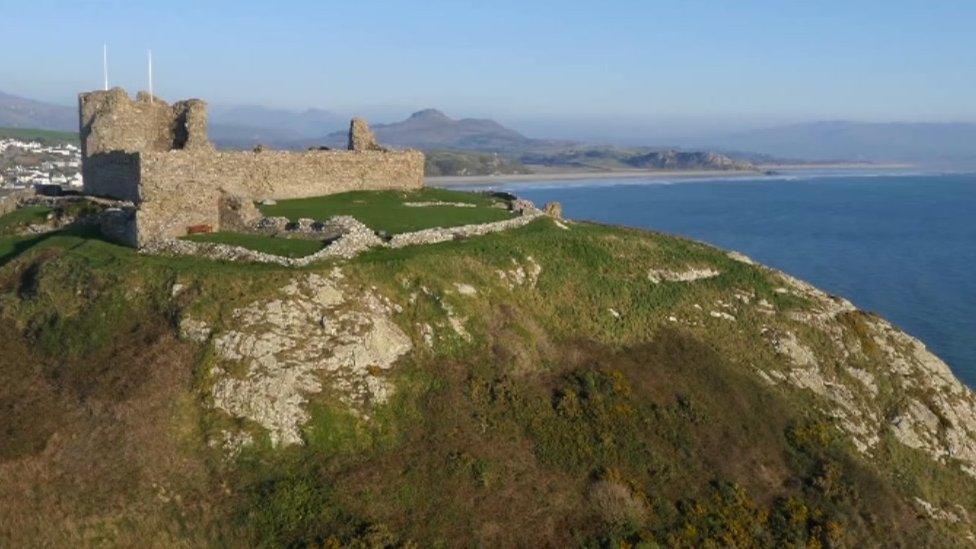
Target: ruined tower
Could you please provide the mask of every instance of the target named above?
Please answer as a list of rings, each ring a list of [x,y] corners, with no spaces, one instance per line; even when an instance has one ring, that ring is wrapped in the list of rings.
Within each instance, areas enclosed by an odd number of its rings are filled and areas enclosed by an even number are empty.
[[[177,102],[171,105],[142,91],[133,101],[121,88],[79,94],[79,120],[85,193],[91,195],[128,201],[134,204],[132,216],[113,238],[140,247],[161,239],[179,238],[191,228],[217,231],[223,225],[231,226],[230,219],[222,221],[221,204],[241,204],[267,198],[282,199],[318,196],[354,190],[410,189],[423,187],[424,154],[415,150],[395,151],[380,148],[364,120],[356,119],[350,124],[350,151],[314,150],[299,152],[273,151],[217,151],[207,139],[206,103],[195,99]]]

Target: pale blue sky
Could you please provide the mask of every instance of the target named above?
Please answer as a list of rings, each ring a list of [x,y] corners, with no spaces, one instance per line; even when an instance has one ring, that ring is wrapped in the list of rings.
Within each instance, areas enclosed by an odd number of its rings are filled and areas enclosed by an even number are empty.
[[[0,90],[70,105],[77,91],[101,87],[101,43],[109,45],[111,83],[132,90],[145,87],[145,50],[153,48],[157,93],[170,100],[195,95],[214,103],[400,112],[433,105],[457,116],[492,116],[504,120],[612,119],[697,121],[708,124],[750,119],[976,120],[976,2],[928,1],[608,1],[374,2],[86,1],[0,0]]]

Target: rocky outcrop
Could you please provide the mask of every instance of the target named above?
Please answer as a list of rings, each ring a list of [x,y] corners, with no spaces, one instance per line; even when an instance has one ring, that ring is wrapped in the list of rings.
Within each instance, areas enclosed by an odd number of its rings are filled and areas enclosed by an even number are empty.
[[[688,282],[715,277],[721,274],[720,271],[707,267],[701,268],[689,268],[685,270],[679,271],[668,269],[649,269],[647,276],[648,280],[656,284],[663,282]]]
[[[396,306],[371,291],[354,287],[346,281],[342,272],[337,269],[327,276],[308,274],[297,277],[276,292],[272,298],[255,301],[233,311],[228,321],[218,327],[210,327],[204,321],[185,318],[180,325],[187,337],[199,341],[211,340],[217,361],[210,372],[212,407],[234,417],[252,422],[267,431],[273,445],[302,444],[302,426],[311,418],[306,406],[308,395],[329,390],[352,412],[368,418],[372,406],[386,401],[394,390],[385,373],[412,347],[411,340],[390,317]],[[234,446],[251,439],[244,433],[224,432],[222,439],[232,441]]]
[[[945,363],[929,351],[922,342],[906,334],[879,317],[859,311],[849,301],[829,295],[807,283],[784,274],[779,274],[784,284],[775,291],[808,300],[812,305],[808,311],[790,313],[797,330],[784,333],[769,333],[768,338],[775,351],[786,359],[789,367],[781,371],[760,372],[762,376],[774,384],[783,384],[809,391],[818,396],[824,409],[850,436],[855,448],[869,455],[885,436],[924,453],[935,460],[947,464],[956,463],[970,475],[976,476],[976,395],[956,378]],[[859,367],[868,352],[882,357],[888,369],[872,372]],[[829,356],[815,352],[811,338],[816,334],[830,345]]]

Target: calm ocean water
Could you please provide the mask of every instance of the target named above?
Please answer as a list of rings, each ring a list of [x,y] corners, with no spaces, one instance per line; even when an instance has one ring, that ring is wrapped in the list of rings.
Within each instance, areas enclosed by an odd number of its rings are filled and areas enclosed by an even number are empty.
[[[976,388],[976,175],[812,175],[667,183],[649,180],[594,180],[497,185],[492,188],[511,190],[538,203],[555,200],[562,203],[567,217],[634,226],[682,235],[742,252],[763,263],[798,276],[831,293],[845,296],[861,308],[876,312],[923,341],[950,365],[961,380]]]

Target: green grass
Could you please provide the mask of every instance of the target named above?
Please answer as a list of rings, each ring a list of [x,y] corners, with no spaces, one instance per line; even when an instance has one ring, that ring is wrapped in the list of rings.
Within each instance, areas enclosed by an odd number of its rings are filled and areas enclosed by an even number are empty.
[[[26,141],[36,141],[46,145],[63,144],[73,144],[77,145],[79,141],[79,134],[72,132],[65,132],[35,129],[2,127],[0,130],[0,138],[11,138]]]
[[[350,215],[375,230],[393,234],[437,227],[447,227],[496,221],[510,218],[511,214],[503,209],[491,206],[496,201],[486,195],[432,188],[424,188],[414,191],[356,191],[327,196],[279,201],[276,205],[268,206],[260,205],[259,209],[266,216],[280,216],[295,220],[302,218],[321,220],[337,215]],[[405,202],[428,202],[433,201],[475,203],[475,208],[448,206],[416,207],[403,206]]]
[[[28,206],[16,210],[6,215],[0,217],[0,235],[31,224],[40,223],[45,221],[47,217],[53,210],[43,206]]]
[[[322,241],[315,240],[280,238],[271,236],[220,232],[216,233],[192,235],[183,238],[187,240],[197,242],[210,242],[238,246],[265,253],[292,258],[308,256],[324,248],[326,244]]]
[[[211,351],[173,339],[177,319],[187,316],[209,320],[219,329],[233,327],[233,310],[256,300],[271,300],[285,283],[303,274],[278,266],[144,255],[75,230],[0,240],[0,312],[0,363],[0,397],[28,428],[7,429],[22,441],[17,459],[44,468],[46,438],[27,437],[43,419],[62,437],[87,435],[74,424],[38,407],[39,388],[57,382],[57,394],[87,407],[92,400],[115,414],[92,419],[101,430],[115,428],[120,442],[147,428],[143,399],[156,394],[165,416],[138,446],[99,445],[94,449],[128,467],[125,474],[91,467],[35,485],[69,499],[81,492],[75,483],[149,477],[182,498],[159,510],[138,504],[159,499],[156,485],[140,484],[124,495],[104,489],[124,512],[131,539],[109,531],[105,543],[133,545],[157,535],[160,524],[172,528],[169,539],[184,537],[184,528],[219,546],[373,545],[464,546],[556,545],[565,546],[876,546],[880,539],[897,546],[952,546],[939,533],[958,526],[921,522],[910,502],[915,494],[944,507],[958,501],[971,513],[976,504],[976,489],[968,475],[886,439],[870,458],[855,453],[818,406],[800,394],[765,385],[752,371],[783,365],[764,338],[764,330],[798,330],[788,313],[810,307],[803,299],[777,299],[778,277],[764,269],[732,261],[722,251],[696,242],[648,232],[577,222],[564,230],[543,218],[520,229],[437,245],[372,250],[342,264],[350,285],[369,287],[403,308],[392,318],[413,340],[415,349],[386,374],[397,387],[389,402],[371,409],[369,419],[348,412],[329,385],[309,396],[303,446],[272,448],[256,425],[243,425],[260,440],[236,460],[218,460],[205,441],[230,421],[207,406]],[[761,315],[739,304],[736,322],[712,319],[707,312],[740,290],[775,303],[777,314]],[[281,254],[267,246],[321,246],[317,242],[231,234],[196,235],[190,240],[219,241]],[[711,265],[723,274],[693,283],[648,283],[648,268],[680,268]],[[497,274],[527,263],[529,255],[543,267],[535,286],[508,287]],[[163,353],[164,375],[170,394],[147,382],[152,353]],[[473,339],[465,342],[451,330],[444,304],[463,320]],[[100,509],[80,513],[84,535],[102,526]],[[48,519],[42,502],[16,516],[43,516],[60,533],[63,515]],[[630,498],[599,502],[593,493],[603,483]],[[865,346],[864,368],[888,369],[886,359]],[[435,327],[436,346],[426,348],[419,334],[424,323]],[[181,432],[182,453],[159,445]],[[186,402],[182,419],[170,419],[170,404]],[[459,296],[455,283],[475,285],[477,295]],[[18,394],[7,387],[22,377],[31,383]],[[309,266],[311,272],[329,272],[332,263]],[[838,351],[816,348],[825,363]],[[457,200],[436,191],[423,199]],[[864,330],[852,318],[844,331]],[[696,324],[669,322],[671,313]],[[884,397],[892,390],[878,373]],[[646,512],[627,515],[637,505]]]

